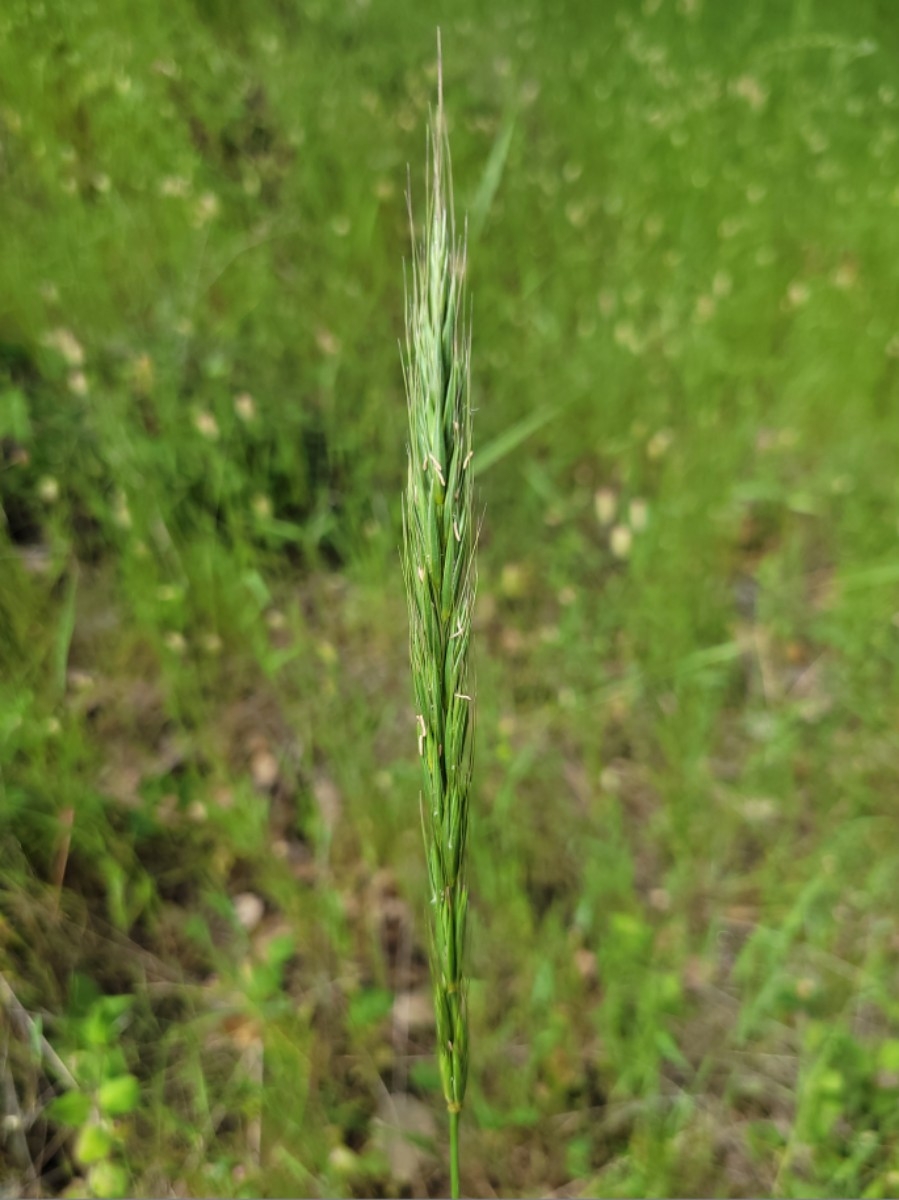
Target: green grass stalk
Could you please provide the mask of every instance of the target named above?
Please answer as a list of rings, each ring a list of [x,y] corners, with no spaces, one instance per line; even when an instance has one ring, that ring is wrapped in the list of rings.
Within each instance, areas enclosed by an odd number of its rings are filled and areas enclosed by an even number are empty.
[[[466,1089],[469,1050],[465,958],[467,908],[466,855],[474,725],[473,690],[469,654],[476,573],[470,399],[470,325],[466,319],[464,285],[466,245],[455,229],[449,149],[443,113],[442,74],[439,70],[438,106],[430,121],[426,221],[423,237],[417,242],[413,225],[412,277],[406,291],[406,339],[403,363],[409,415],[408,481],[404,496],[404,572],[410,624],[410,652],[419,750],[423,771],[421,813],[428,871],[431,956],[439,1068],[449,1116],[452,1197],[459,1196],[458,1126]]]

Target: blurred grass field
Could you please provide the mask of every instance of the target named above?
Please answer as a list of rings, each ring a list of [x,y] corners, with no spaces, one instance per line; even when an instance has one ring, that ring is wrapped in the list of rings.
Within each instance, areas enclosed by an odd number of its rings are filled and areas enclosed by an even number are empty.
[[[426,111],[435,94],[435,26],[441,24],[457,206],[469,216],[478,487],[484,511],[477,614],[478,736],[472,833],[472,1067],[463,1131],[463,1190],[471,1196],[890,1196],[899,1193],[899,274],[899,17],[887,0],[650,0],[590,5],[574,0],[404,5],[394,0],[168,0],[5,0],[0,13],[0,1066],[0,1189],[5,1196],[401,1196],[446,1194],[442,1100],[432,1050],[415,741],[399,551],[406,420],[400,366],[408,163],[414,202],[422,199]]]

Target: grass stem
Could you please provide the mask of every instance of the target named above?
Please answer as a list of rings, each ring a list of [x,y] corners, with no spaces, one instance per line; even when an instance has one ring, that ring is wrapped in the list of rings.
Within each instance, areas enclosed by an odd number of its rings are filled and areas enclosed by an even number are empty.
[[[451,1111],[449,1115],[450,1137],[450,1162],[451,1194],[452,1200],[459,1200],[460,1194],[459,1167],[459,1113]]]

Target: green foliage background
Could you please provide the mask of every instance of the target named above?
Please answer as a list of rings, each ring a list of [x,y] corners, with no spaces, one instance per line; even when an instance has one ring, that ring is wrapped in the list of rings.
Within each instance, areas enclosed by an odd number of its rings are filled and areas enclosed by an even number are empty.
[[[471,1194],[888,1196],[899,1190],[899,939],[895,896],[899,606],[899,276],[898,16],[883,0],[671,0],[402,5],[395,0],[168,0],[164,3],[5,0],[0,17],[0,936],[4,1185],[12,1194],[337,1195],[445,1194],[432,1033],[416,1005],[426,983],[418,782],[399,553],[405,414],[399,358],[407,235],[406,168],[421,199],[426,115],[435,94],[435,25],[441,24],[458,211],[468,211],[478,489],[485,510],[476,634],[480,707],[472,831],[472,1051],[462,1186]]]

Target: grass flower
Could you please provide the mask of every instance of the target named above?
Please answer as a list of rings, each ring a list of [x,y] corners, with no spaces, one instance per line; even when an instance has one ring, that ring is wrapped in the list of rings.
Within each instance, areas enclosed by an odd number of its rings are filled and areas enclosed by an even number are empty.
[[[439,1065],[450,1124],[450,1171],[453,1197],[459,1195],[458,1128],[468,1073],[468,1038],[465,953],[467,907],[466,854],[474,720],[469,652],[474,595],[476,532],[473,513],[470,382],[470,331],[464,311],[465,239],[457,235],[453,210],[450,162],[442,99],[442,73],[439,69],[438,106],[429,123],[426,227],[418,243],[413,230],[413,263],[406,299],[406,341],[403,361],[409,420],[408,478],[404,498],[404,570],[410,625],[410,654],[416,710],[416,735],[423,768],[422,819],[429,881],[431,953]]]

